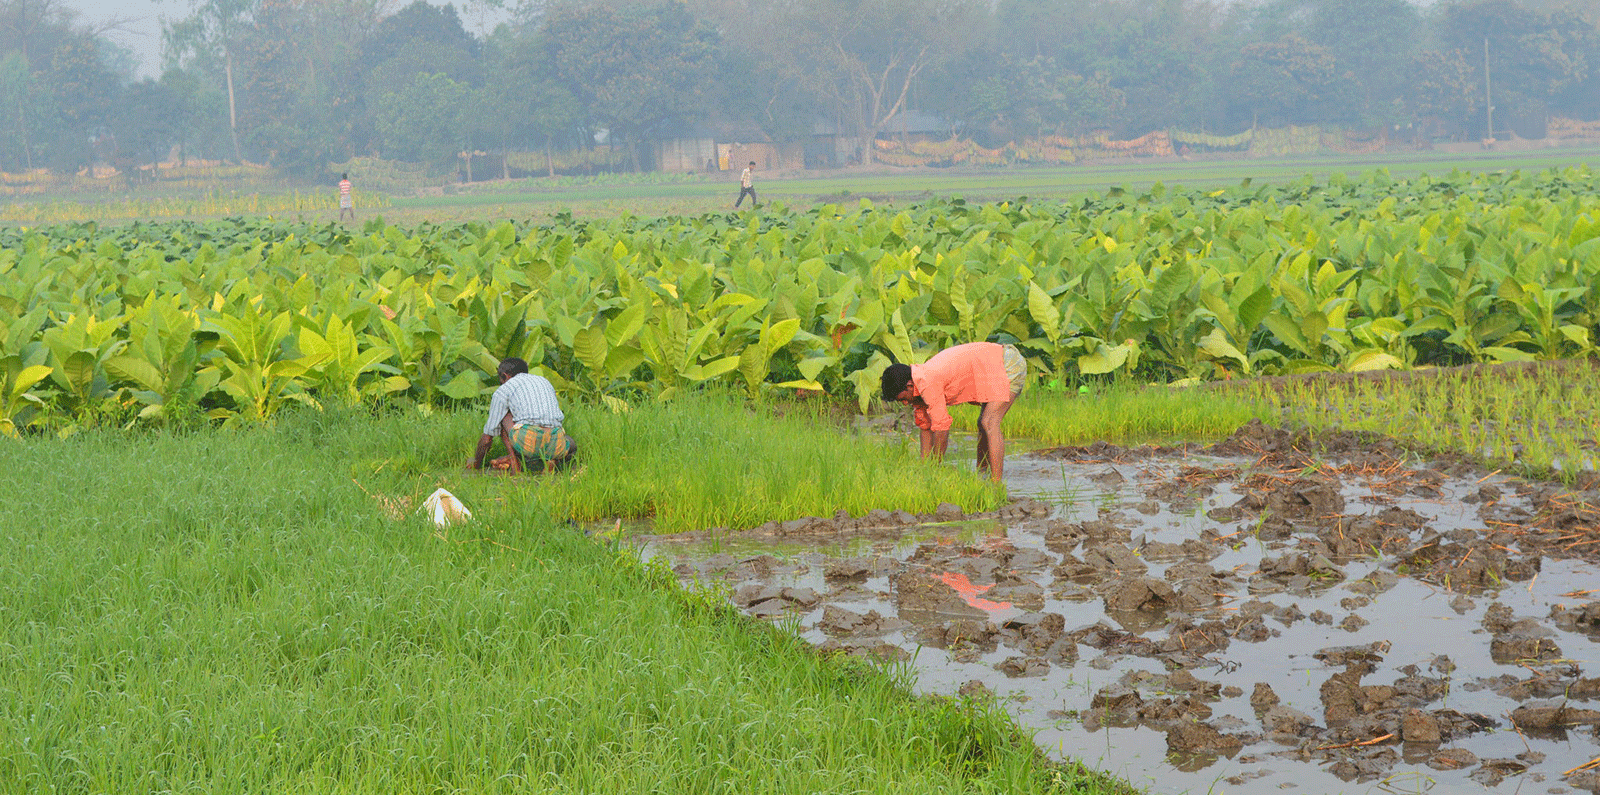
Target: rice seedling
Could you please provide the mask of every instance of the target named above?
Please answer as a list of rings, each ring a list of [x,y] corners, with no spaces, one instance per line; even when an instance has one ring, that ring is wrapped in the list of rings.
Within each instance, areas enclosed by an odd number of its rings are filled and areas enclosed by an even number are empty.
[[[1246,385],[1243,392],[1288,423],[1315,428],[1335,428],[1379,433],[1428,451],[1458,451],[1499,469],[1538,476],[1557,476],[1568,480],[1594,468],[1595,452],[1599,447],[1596,398],[1600,398],[1600,372],[1585,361],[1511,372],[1446,370],[1368,380],[1310,381],[1279,389],[1259,384]],[[1329,411],[1330,400],[1344,408]]]
[[[1048,444],[1086,444],[1098,441],[1125,444],[1220,440],[1253,418],[1267,416],[1265,404],[1245,395],[1213,389],[1152,387],[1123,383],[1087,395],[1043,389],[1025,391],[1004,418],[1006,435],[1024,437]],[[964,405],[951,411],[960,429],[975,430],[978,408]]]
[[[428,465],[382,487],[416,489],[437,479],[464,498],[511,489],[562,517],[582,523],[615,517],[648,518],[657,533],[722,527],[740,531],[769,521],[832,515],[840,509],[856,517],[878,507],[932,513],[942,501],[970,510],[989,510],[1003,503],[1003,488],[957,468],[920,461],[909,442],[855,432],[825,432],[820,417],[748,406],[740,398],[719,394],[689,394],[674,402],[639,404],[622,413],[577,405],[568,411],[568,428],[579,443],[579,465],[550,477],[506,480],[498,475],[458,473],[481,421],[470,415],[453,418],[454,437],[430,437],[412,455]],[[370,450],[372,460],[391,460],[384,449]]]

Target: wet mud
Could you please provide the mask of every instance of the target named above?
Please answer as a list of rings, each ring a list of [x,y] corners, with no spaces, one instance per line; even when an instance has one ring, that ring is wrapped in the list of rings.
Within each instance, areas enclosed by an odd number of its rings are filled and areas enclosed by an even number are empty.
[[[884,510],[643,539],[647,555],[666,556],[686,587],[719,588],[747,614],[785,623],[822,650],[913,666],[923,692],[997,699],[1054,756],[1079,758],[1153,792],[1600,792],[1600,507],[1600,492],[1516,479],[1448,458],[1422,461],[1383,441],[1344,434],[1298,435],[1254,423],[1213,447],[1060,447],[1007,458],[1010,504],[997,511],[968,515],[950,504],[927,516]]]

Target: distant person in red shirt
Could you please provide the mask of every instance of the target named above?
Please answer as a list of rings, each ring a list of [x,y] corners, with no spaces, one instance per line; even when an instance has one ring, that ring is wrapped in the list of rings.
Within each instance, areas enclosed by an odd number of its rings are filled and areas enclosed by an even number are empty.
[[[347,213],[352,223],[354,220],[352,186],[347,173],[343,173],[338,184],[340,213],[339,220],[343,223]]]
[[[914,408],[913,420],[921,430],[921,456],[941,460],[946,452],[951,419],[947,406],[974,402],[982,407],[978,423],[976,470],[989,472],[995,482],[1003,478],[1004,441],[1001,428],[1003,418],[1022,391],[1026,381],[1026,360],[1014,346],[980,342],[954,346],[938,353],[922,365],[893,364],[880,376],[883,399],[906,403]]]

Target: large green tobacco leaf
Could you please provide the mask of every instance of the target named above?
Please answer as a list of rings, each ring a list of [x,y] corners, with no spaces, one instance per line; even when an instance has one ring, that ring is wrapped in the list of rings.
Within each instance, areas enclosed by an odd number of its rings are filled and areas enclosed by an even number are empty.
[[[52,368],[42,365],[25,365],[19,355],[13,354],[0,358],[0,404],[0,435],[16,437],[25,412],[35,411],[43,405],[42,398],[29,392],[33,387],[51,375]]]

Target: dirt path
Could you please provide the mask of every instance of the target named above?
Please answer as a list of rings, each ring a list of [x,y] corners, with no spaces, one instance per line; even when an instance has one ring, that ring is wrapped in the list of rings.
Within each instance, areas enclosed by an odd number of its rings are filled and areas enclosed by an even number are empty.
[[[1338,434],[1304,438],[1254,424],[1215,447],[1125,449],[1107,445],[1039,451],[1007,461],[1007,481],[1016,502],[995,513],[967,515],[950,505],[930,517],[878,510],[865,516],[798,519],[729,534],[698,533],[648,539],[649,554],[668,555],[685,583],[725,583],[734,602],[754,616],[797,619],[800,633],[822,649],[912,662],[922,691],[995,695],[1050,753],[1079,758],[1155,792],[1363,792],[1600,791],[1600,753],[1600,577],[1600,492],[1577,492],[1488,473],[1456,460],[1415,461],[1397,449]]]

